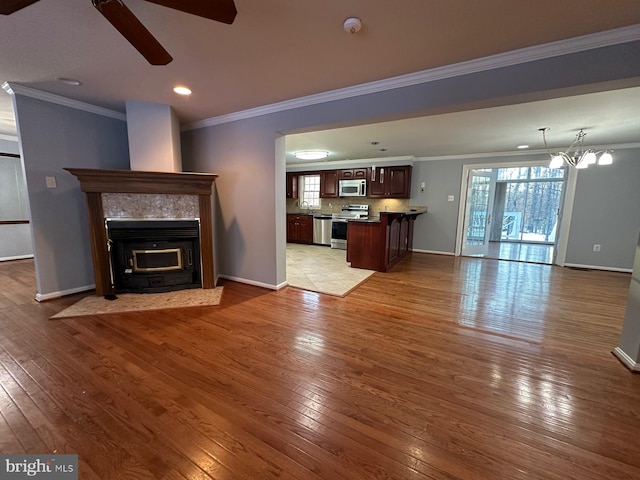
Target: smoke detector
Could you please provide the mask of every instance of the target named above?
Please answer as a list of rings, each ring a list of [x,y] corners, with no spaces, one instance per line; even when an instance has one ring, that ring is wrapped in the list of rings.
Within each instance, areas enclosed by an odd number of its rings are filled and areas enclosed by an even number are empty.
[[[360,19],[356,17],[350,17],[345,20],[343,26],[344,30],[349,33],[354,34],[361,30],[362,24]]]

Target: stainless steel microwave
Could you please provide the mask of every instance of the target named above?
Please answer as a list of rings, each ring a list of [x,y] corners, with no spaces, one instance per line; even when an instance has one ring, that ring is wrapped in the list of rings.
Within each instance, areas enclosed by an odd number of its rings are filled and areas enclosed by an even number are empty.
[[[339,196],[341,197],[366,196],[366,179],[359,179],[355,180],[339,180]]]

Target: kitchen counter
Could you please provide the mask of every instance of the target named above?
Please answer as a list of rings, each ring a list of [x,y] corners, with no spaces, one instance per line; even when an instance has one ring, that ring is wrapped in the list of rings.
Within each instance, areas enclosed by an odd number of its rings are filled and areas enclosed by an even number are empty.
[[[385,211],[379,212],[379,216],[371,216],[371,214],[368,218],[360,219],[350,219],[349,222],[372,223],[380,223],[382,220],[382,216],[406,216],[413,215],[417,216],[428,211],[427,207],[415,207],[404,210],[392,211]]]
[[[415,220],[418,216],[427,212],[427,207],[416,207],[401,211],[381,211],[378,219],[374,218],[349,220],[348,224],[347,261],[354,267],[386,272],[412,250],[413,238],[413,229]]]

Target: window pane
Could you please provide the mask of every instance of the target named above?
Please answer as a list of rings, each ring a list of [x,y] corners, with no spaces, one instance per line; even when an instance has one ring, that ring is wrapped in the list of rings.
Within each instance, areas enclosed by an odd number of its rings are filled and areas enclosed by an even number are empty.
[[[502,168],[498,169],[498,181],[503,180],[515,180],[528,179],[530,167],[517,167],[513,168]]]
[[[301,206],[303,206],[302,202],[306,202],[303,207],[312,208],[320,208],[320,175],[306,175],[302,177],[301,186],[301,192],[300,196],[301,200]]]
[[[531,167],[531,179],[548,179],[546,178],[560,179],[564,178],[564,174],[565,170],[564,168],[555,169],[551,169],[547,167],[541,166],[536,167]]]
[[[507,182],[504,209],[504,213],[501,240],[520,240],[530,242],[555,242],[557,216],[564,182],[551,180],[547,182]]]

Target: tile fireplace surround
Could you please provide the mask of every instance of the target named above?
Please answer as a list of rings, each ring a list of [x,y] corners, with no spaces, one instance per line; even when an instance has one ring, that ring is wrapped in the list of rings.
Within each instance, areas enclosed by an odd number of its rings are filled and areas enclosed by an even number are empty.
[[[92,256],[97,297],[111,293],[109,258],[105,225],[105,218],[200,218],[200,232],[202,288],[214,288],[212,207],[211,203],[212,187],[218,175],[201,173],[172,173],[119,170],[64,168],[78,178],[82,191],[86,193],[89,215]]]

